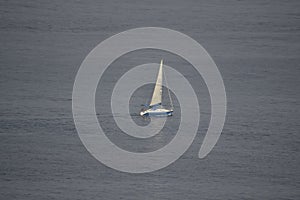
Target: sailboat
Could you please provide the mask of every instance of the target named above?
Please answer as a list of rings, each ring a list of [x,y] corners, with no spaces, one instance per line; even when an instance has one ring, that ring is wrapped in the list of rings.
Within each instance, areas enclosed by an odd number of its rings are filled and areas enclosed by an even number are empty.
[[[168,87],[168,93],[171,105],[171,109],[167,109],[162,106],[162,88],[163,74],[164,76],[163,69],[163,60],[161,60],[159,69],[155,86],[154,88],[152,97],[151,102],[147,108],[142,110],[141,109],[140,115],[143,116],[172,116],[173,112],[173,106],[171,97],[170,92]]]

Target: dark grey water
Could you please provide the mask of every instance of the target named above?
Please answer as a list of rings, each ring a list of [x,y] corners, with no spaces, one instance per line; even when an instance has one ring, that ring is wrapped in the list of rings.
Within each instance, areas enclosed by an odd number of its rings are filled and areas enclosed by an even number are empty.
[[[300,26],[299,1],[293,1],[106,1],[51,1],[43,2],[31,1],[1,1],[0,94],[0,159],[0,199],[185,199],[299,199],[300,174],[299,163],[300,126],[299,121],[300,48],[299,44]],[[180,31],[192,37],[204,46],[216,62],[223,77],[228,97],[228,111],[226,123],[221,138],[209,156],[202,160],[196,157],[209,121],[210,111],[207,107],[209,100],[203,83],[199,82],[197,94],[201,101],[202,109],[200,126],[196,140],[185,154],[177,161],[166,168],[152,173],[135,175],[118,172],[103,165],[93,158],[85,149],[78,136],[73,122],[71,106],[72,88],[76,73],[82,61],[91,49],[104,39],[121,31],[143,26],[155,26],[169,28]],[[156,52],[141,52],[115,63],[123,63],[127,66],[149,62],[158,62],[160,54]],[[103,120],[107,130],[114,134],[118,132],[108,115],[107,119],[103,116],[99,116],[99,121]],[[184,63],[167,54],[169,65],[175,67]],[[105,103],[108,97],[100,97],[96,106],[98,110],[105,109]],[[189,69],[182,72],[192,81],[197,80]],[[126,142],[113,135],[112,139],[120,143],[126,149]],[[117,71],[111,70],[111,77],[118,76]],[[140,97],[141,91],[136,93],[136,103]],[[162,145],[159,141],[150,148]],[[176,124],[176,117],[170,122]],[[152,89],[146,86],[144,91]],[[139,109],[133,106],[132,111]],[[171,131],[165,134],[172,136]]]

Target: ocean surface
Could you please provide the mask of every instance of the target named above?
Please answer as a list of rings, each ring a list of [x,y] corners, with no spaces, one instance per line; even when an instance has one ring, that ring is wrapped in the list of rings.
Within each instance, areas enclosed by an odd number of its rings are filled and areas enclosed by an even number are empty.
[[[20,1],[1,1],[0,3],[0,153],[0,199],[48,199],[71,200],[82,199],[163,200],[202,199],[206,200],[243,199],[300,199],[300,160],[299,156],[300,144],[300,103],[299,99],[300,71],[300,1],[247,1],[241,0],[219,1],[176,1],[99,1],[93,0],[79,1],[38,1],[34,0]],[[169,66],[179,69],[193,85],[199,99],[201,110],[201,119],[196,137],[192,145],[178,160],[167,167],[154,172],[143,174],[132,174],[116,171],[104,165],[91,156],[79,139],[72,116],[72,91],[76,73],[87,54],[99,43],[112,35],[132,28],[152,26],[170,28],[188,35],[200,43],[208,52],[214,60],[223,78],[227,95],[227,113],[225,125],[221,136],[217,144],[209,155],[203,159],[198,159],[198,152],[207,129],[210,118],[210,103],[208,91],[203,81],[186,61],[168,52],[149,50],[143,50],[126,54],[114,62],[106,72],[106,76],[100,81],[96,96],[96,108],[99,121],[109,138],[119,146],[130,151],[143,152],[152,151],[166,145],[174,136],[174,130],[178,127],[180,112],[174,113],[159,136],[148,141],[133,140],[121,132],[114,122],[110,109],[111,88],[122,74],[134,66],[146,63],[159,62],[162,57]],[[133,120],[139,125],[145,125],[150,122],[138,116],[140,105],[147,102],[151,96],[153,85],[146,85],[136,91],[130,101],[130,110]],[[175,108],[180,108],[176,98],[174,98]]]

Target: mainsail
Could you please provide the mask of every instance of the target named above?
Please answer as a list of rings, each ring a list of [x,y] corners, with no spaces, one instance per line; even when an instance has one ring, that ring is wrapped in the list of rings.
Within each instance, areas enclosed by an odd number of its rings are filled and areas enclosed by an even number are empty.
[[[163,60],[161,60],[161,61],[158,74],[157,79],[153,93],[150,105],[152,108],[152,106],[161,105],[162,99],[162,84],[163,74],[162,70],[163,64]]]

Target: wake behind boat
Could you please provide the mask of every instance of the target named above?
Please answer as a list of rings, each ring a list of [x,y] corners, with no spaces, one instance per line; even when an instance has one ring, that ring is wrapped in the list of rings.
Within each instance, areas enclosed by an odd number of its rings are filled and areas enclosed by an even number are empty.
[[[145,109],[140,112],[140,115],[143,116],[172,116],[173,112],[173,107],[172,100],[171,98],[169,88],[168,91],[169,97],[171,104],[171,109],[167,109],[162,106],[162,90],[163,72],[163,60],[161,60],[161,61],[157,78],[151,101],[150,105]]]

